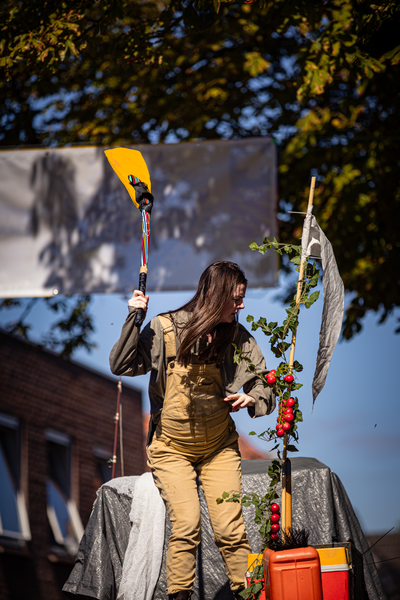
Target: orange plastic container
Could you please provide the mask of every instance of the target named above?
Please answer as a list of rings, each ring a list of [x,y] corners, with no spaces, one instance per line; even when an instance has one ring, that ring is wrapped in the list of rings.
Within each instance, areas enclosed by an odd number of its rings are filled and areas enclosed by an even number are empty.
[[[263,562],[266,596],[267,600],[323,600],[322,591],[320,561],[318,553],[315,548],[310,547],[281,551],[265,550],[263,554]]]

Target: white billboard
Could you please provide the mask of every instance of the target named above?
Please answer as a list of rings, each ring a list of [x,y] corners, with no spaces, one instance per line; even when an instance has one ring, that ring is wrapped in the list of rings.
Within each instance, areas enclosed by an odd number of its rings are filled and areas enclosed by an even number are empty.
[[[141,215],[104,155],[104,147],[69,147],[67,148],[0,151],[0,297],[28,297],[78,293],[129,292],[137,287],[141,247]],[[232,260],[244,268],[250,287],[268,287],[276,284],[277,266],[275,253],[259,254],[248,249],[253,240],[260,244],[265,236],[274,237],[276,233],[276,151],[272,138],[251,138],[242,140],[216,141],[134,146],[143,156],[149,169],[154,197],[152,216],[147,291],[196,289],[200,273],[215,260]]]

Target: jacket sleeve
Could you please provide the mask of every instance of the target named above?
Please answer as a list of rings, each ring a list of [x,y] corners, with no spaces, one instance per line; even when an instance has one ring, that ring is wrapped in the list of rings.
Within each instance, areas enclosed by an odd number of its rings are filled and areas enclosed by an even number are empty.
[[[158,372],[164,361],[164,347],[163,334],[160,322],[157,318],[152,319],[145,327],[142,332],[134,323],[137,310],[129,307],[129,313],[123,326],[120,337],[111,350],[109,361],[111,370],[116,375],[136,376],[144,374],[153,369]]]
[[[237,364],[233,362],[234,348],[229,351],[229,356],[226,367],[227,382],[226,389],[227,393],[235,393],[243,387],[243,391],[254,398],[256,406],[248,408],[248,413],[252,418],[266,415],[272,413],[276,406],[275,394],[270,386],[265,387],[263,381],[256,375],[266,375],[267,371],[264,357],[253,336],[241,325],[240,330],[235,342],[238,347],[251,361],[255,365],[255,370],[251,372],[247,372],[248,362],[243,360]],[[230,376],[228,365],[233,365],[233,372]]]

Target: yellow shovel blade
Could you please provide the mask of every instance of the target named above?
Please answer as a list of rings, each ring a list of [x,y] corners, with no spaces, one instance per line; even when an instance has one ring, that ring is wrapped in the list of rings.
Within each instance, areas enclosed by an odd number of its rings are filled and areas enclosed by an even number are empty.
[[[105,154],[112,167],[126,188],[132,200],[137,208],[140,208],[136,200],[135,190],[130,183],[128,177],[130,174],[146,184],[147,184],[149,192],[151,192],[151,184],[149,172],[145,161],[139,151],[125,148],[113,148],[105,151]]]

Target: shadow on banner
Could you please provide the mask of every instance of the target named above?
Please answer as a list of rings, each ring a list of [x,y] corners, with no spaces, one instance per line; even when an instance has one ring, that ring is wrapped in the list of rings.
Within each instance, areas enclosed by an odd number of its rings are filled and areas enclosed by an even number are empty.
[[[0,177],[3,185],[0,194],[0,297],[27,297],[52,295],[56,289],[61,294],[78,293],[128,292],[134,289],[140,264],[141,236],[141,215],[105,158],[104,148],[82,147],[76,148],[0,151]],[[150,172],[154,202],[147,291],[186,290],[195,289],[201,272],[215,260],[231,260],[239,263],[245,271],[251,287],[269,287],[275,285],[277,277],[277,265],[275,252],[264,256],[249,250],[249,244],[254,241],[261,243],[265,236],[274,237],[276,233],[276,152],[272,138],[253,138],[242,140],[135,146],[142,153]]]

